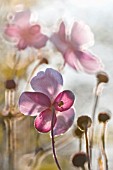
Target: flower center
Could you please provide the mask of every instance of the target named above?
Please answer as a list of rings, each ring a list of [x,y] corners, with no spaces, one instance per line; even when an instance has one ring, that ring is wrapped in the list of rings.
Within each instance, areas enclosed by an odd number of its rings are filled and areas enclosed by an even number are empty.
[[[59,107],[63,106],[64,102],[62,101],[61,100],[58,104]]]

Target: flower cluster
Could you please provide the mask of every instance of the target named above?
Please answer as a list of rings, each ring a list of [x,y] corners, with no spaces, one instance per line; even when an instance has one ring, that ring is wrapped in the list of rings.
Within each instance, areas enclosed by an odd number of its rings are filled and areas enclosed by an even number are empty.
[[[5,37],[9,40],[9,41],[14,43],[18,50],[23,50],[27,48],[28,47],[32,47],[38,49],[39,49],[45,46],[48,40],[50,40],[52,44],[53,43],[55,47],[62,55],[64,59],[64,64],[66,63],[70,66],[77,71],[83,71],[87,73],[93,74],[103,69],[103,66],[99,58],[98,58],[90,52],[88,51],[88,47],[92,46],[94,42],[94,38],[93,34],[90,29],[89,26],[82,22],[74,22],[71,31],[69,35],[66,33],[65,23],[62,21],[59,27],[59,28],[58,32],[53,32],[48,38],[48,36],[41,33],[41,27],[38,23],[33,24],[30,22],[31,14],[30,10],[23,10],[25,11],[16,12],[10,21],[6,26],[4,30]]]

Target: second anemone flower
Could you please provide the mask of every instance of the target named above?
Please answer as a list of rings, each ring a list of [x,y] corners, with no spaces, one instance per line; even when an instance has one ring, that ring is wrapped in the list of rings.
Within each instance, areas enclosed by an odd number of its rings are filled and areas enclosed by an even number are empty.
[[[47,68],[45,72],[41,71],[34,77],[33,77],[31,81],[31,85],[33,89],[36,92],[23,92],[20,97],[19,102],[19,108],[21,112],[25,115],[33,116],[37,116],[35,119],[34,123],[35,127],[39,132],[46,133],[50,131],[51,131],[52,126],[51,125],[52,118],[54,113],[53,126],[53,135],[55,136],[60,135],[64,133],[70,128],[73,123],[75,114],[75,112],[73,108],[71,108],[74,102],[75,97],[73,93],[69,90],[65,90],[61,92],[61,90],[63,83],[63,79],[61,74],[57,71],[51,68]]]
[[[45,46],[48,39],[47,36],[41,33],[41,29],[40,25],[36,23],[32,24],[30,21],[31,17],[31,11],[29,10],[22,10],[24,11],[17,12],[13,15],[11,21],[5,26],[4,33],[5,38],[9,41],[14,43],[16,46],[18,50],[23,50],[27,48],[28,47],[33,47],[37,49],[39,49]]]
[[[93,34],[90,29],[90,27],[82,22],[74,22],[70,33],[69,36],[66,32],[65,26],[64,22],[61,22],[58,32],[54,32],[51,36],[50,39],[57,49],[63,56],[64,60],[64,64],[66,63],[76,70],[77,71],[82,71],[91,74],[95,73],[103,69],[103,66],[99,58],[98,58],[92,54],[87,50],[88,48],[88,47],[92,46],[94,42],[94,38]]]

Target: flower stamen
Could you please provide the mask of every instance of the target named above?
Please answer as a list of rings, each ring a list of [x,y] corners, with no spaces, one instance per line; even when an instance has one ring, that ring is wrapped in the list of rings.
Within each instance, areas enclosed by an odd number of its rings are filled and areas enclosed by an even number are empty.
[[[58,104],[59,107],[62,107],[64,104],[63,100],[62,102],[61,100]]]

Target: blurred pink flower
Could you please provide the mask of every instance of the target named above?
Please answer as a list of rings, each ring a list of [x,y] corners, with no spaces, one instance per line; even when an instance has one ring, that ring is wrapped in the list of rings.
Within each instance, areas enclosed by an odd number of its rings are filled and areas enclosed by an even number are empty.
[[[14,42],[15,43],[18,50],[22,50],[28,47],[33,47],[38,49],[41,48],[46,45],[47,40],[48,40],[47,36],[42,34],[40,31],[40,25],[35,24],[31,24],[30,22],[30,18],[31,14],[30,10],[24,10],[26,11],[16,12],[14,16],[13,18],[12,16],[12,21],[8,24],[6,26],[4,31],[5,35],[5,36],[10,42]]]
[[[19,108],[20,110],[24,115],[37,116],[34,122],[35,128],[40,132],[45,133],[50,131],[51,129],[51,125],[52,115],[54,111],[55,116],[54,117],[54,127],[53,131],[54,135],[59,135],[65,133],[71,126],[73,124],[75,113],[74,109],[70,107],[73,105],[75,99],[74,95],[71,91],[67,90],[60,92],[61,88],[63,84],[63,80],[61,74],[57,71],[51,68],[47,68],[45,72],[41,71],[31,80],[31,85],[33,89],[36,92],[23,92],[20,97],[19,102]]]
[[[50,38],[51,42],[54,44],[58,51],[62,54],[65,61],[65,63],[69,64],[71,67],[78,71],[82,71],[92,74],[90,73],[94,73],[102,69],[103,67],[101,62],[99,58],[95,57],[94,55],[87,51],[87,49],[88,47],[93,45],[94,41],[94,37],[88,25],[86,25],[82,22],[74,22],[73,26],[72,27],[70,35],[68,35],[66,34],[64,22],[63,21],[60,25],[59,30],[58,32],[53,33],[51,37]]]

